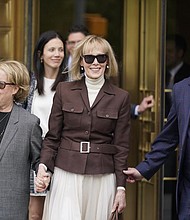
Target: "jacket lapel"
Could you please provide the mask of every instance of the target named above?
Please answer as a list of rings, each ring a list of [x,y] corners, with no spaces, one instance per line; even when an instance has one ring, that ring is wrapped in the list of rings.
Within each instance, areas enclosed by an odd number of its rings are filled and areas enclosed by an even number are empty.
[[[182,131],[182,144],[184,144],[184,140],[186,139],[187,132],[189,124],[190,114],[190,79],[188,82],[187,91],[187,95],[184,95],[183,98],[184,98],[183,102],[184,108],[183,107],[184,113],[184,117],[185,115],[184,121],[185,119],[184,124],[181,124],[182,127],[179,129],[182,129],[183,133]]]
[[[101,89],[100,90],[91,108],[91,109],[95,107],[106,94],[113,95],[115,94],[112,88],[111,88],[109,83],[108,80],[105,80],[105,82]]]
[[[83,101],[87,109],[90,111],[90,106],[89,102],[87,89],[85,84],[84,77],[80,80],[75,82],[75,83],[71,89],[72,90],[77,90],[79,91]]]
[[[79,90],[83,101],[88,110],[90,111],[90,106],[89,102],[87,89],[85,84],[85,80],[84,76],[81,80],[77,81],[76,82],[74,85],[71,89],[72,90]],[[112,95],[116,94],[115,93],[112,88],[111,86],[110,88],[110,84],[108,80],[105,80],[105,82],[101,89],[100,90],[92,106],[91,105],[91,109],[95,107],[106,94]]]
[[[0,160],[1,160],[3,156],[11,141],[15,135],[17,131],[18,127],[17,128],[18,119],[18,115],[19,107],[14,104],[9,120],[7,126],[2,140],[0,146]]]

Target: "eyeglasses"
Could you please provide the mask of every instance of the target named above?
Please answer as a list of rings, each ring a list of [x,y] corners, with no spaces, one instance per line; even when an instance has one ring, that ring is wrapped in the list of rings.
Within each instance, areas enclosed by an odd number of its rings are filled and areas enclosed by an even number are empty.
[[[101,54],[97,55],[84,55],[83,57],[84,59],[87,64],[92,64],[94,62],[95,58],[97,59],[98,63],[103,63],[107,60],[108,56],[105,54]]]
[[[69,45],[72,46],[80,42],[81,40],[77,41],[69,41],[65,42]]]
[[[4,89],[6,86],[7,85],[16,85],[14,83],[10,83],[2,81],[0,81],[0,89]]]

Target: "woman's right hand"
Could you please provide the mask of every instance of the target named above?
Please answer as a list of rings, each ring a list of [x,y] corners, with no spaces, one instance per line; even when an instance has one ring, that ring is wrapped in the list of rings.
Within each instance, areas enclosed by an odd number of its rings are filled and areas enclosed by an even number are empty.
[[[129,183],[133,183],[135,182],[143,179],[143,177],[139,171],[135,168],[130,168],[129,166],[128,170],[124,170],[123,172],[127,175],[127,177],[126,181]]]

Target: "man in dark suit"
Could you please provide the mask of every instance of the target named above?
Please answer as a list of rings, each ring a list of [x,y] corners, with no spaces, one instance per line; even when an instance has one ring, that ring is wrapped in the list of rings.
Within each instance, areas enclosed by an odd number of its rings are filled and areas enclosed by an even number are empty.
[[[163,129],[156,139],[152,145],[152,150],[145,155],[145,160],[138,165],[134,168],[128,168],[128,170],[123,172],[128,175],[127,182],[132,183],[143,178],[150,179],[166,161],[169,155],[174,152],[177,146],[179,147],[179,167],[178,171],[177,192],[177,211],[179,220],[189,220],[190,218],[190,168],[189,170],[190,164],[190,130],[189,126],[190,114],[190,77],[174,85],[173,90],[173,100],[171,109],[168,116],[168,119]]]
[[[85,36],[89,35],[89,31],[88,31],[87,27],[82,24],[76,24],[74,25],[69,29],[66,43],[67,53],[67,67],[69,71],[71,67],[72,57],[73,51],[77,43],[81,41],[81,40],[85,38]]]
[[[187,49],[187,44],[185,40],[181,35],[177,34],[173,35],[168,35],[166,41],[166,81],[165,79],[166,85],[166,89],[170,89],[165,93],[165,117],[167,117],[171,107],[172,101],[172,94],[171,96],[172,89],[174,84],[190,76],[190,65],[185,62],[185,56]],[[175,206],[176,200],[175,198],[176,182],[174,181],[171,183],[166,182],[165,187],[165,195],[168,195],[172,197],[172,219],[174,220],[176,219]],[[174,153],[168,158],[167,162],[164,167],[164,175],[172,177],[170,176],[176,175],[176,152],[172,152]]]
[[[185,40],[181,35],[176,34],[174,35],[168,35],[166,41],[166,81],[165,79],[166,85],[166,89],[172,89],[174,84],[190,76],[190,65],[185,62],[184,60],[185,54],[187,50],[187,44]],[[166,93],[166,107],[165,112],[166,118],[168,114],[171,106],[171,93]]]

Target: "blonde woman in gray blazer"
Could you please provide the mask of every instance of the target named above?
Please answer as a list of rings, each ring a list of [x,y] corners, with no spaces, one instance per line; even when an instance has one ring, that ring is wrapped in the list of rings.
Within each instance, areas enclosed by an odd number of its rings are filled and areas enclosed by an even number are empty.
[[[25,66],[17,61],[2,61],[0,64],[0,177],[0,220],[28,220],[28,208],[30,188],[30,170],[31,164],[34,170],[37,166],[39,161],[39,157],[41,146],[41,129],[39,125],[39,119],[25,110],[20,106],[15,103],[18,102],[22,102],[28,94],[29,84],[29,75]]]

